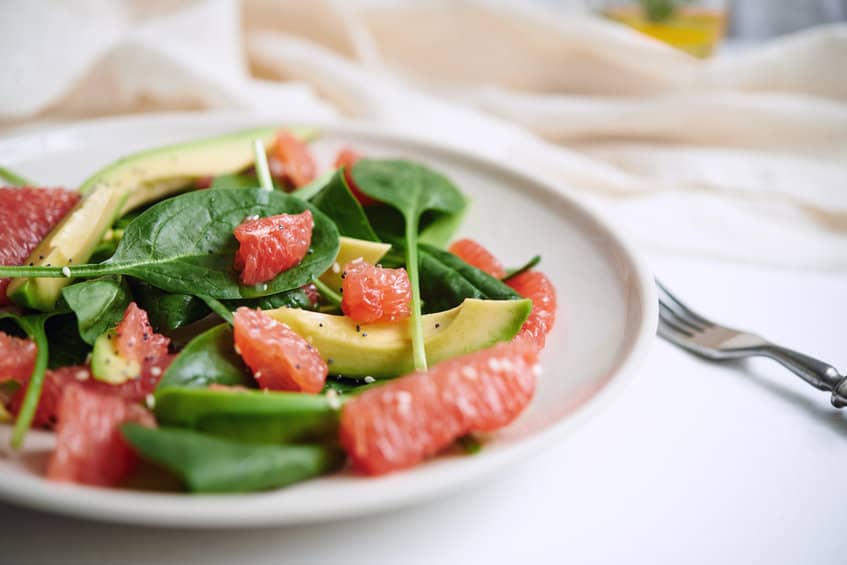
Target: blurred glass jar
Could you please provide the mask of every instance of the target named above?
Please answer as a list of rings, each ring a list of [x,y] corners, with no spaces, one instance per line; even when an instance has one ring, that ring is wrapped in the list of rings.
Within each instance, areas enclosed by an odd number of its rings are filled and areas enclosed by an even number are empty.
[[[727,0],[595,0],[594,4],[601,14],[610,19],[619,22],[698,57],[705,58],[712,54],[725,34],[727,19]]]

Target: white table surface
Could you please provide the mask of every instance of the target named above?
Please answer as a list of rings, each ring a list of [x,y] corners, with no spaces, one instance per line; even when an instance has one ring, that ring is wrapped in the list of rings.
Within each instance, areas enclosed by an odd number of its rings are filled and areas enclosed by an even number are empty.
[[[657,340],[638,377],[599,415],[563,442],[458,496],[378,516],[314,526],[229,532],[164,530],[101,524],[48,515],[0,504],[0,563],[82,563],[236,563],[335,564],[535,563],[756,564],[844,564],[847,558],[847,416],[831,408],[827,397],[767,360],[728,366],[710,365]],[[778,341],[847,369],[847,278],[846,274],[801,273],[691,259],[655,257],[652,265],[666,283],[700,309],[717,319],[755,329]]]

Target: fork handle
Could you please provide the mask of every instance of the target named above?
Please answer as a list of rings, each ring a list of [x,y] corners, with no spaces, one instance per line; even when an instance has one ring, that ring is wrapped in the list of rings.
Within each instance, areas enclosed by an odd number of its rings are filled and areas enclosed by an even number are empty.
[[[833,366],[819,360],[798,352],[778,345],[769,344],[761,348],[762,354],[780,363],[811,385],[820,390],[832,392],[831,402],[835,407],[840,408],[847,406],[847,377],[842,376]]]

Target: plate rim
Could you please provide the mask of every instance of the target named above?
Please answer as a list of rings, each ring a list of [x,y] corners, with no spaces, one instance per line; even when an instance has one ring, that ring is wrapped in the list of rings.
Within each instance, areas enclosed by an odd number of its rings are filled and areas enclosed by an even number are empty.
[[[261,123],[306,124],[337,133],[390,143],[395,142],[412,149],[458,158],[472,167],[492,170],[531,185],[534,192],[554,195],[617,247],[634,276],[637,303],[640,307],[641,318],[618,361],[602,379],[601,386],[573,411],[542,430],[505,447],[490,450],[435,476],[439,479],[398,497],[383,497],[365,504],[341,501],[329,511],[312,508],[307,512],[277,511],[220,516],[214,513],[198,512],[198,508],[219,499],[263,497],[266,493],[202,496],[121,490],[52,483],[34,475],[24,474],[3,477],[0,481],[0,500],[51,513],[114,523],[191,528],[231,528],[318,523],[387,511],[446,496],[468,485],[474,479],[488,479],[497,470],[539,450],[540,445],[561,439],[598,414],[630,383],[652,345],[658,319],[658,306],[653,276],[642,256],[611,226],[596,213],[569,194],[531,171],[500,162],[450,140],[441,142],[391,126],[362,120],[300,120],[258,113],[227,112],[170,112],[99,118],[16,132],[0,137],[0,153],[22,140],[81,133],[91,129],[148,125],[152,122],[173,122],[178,130],[181,123],[204,122],[225,126],[231,121],[244,123],[232,126],[247,128]],[[178,512],[162,506],[162,499],[178,499],[183,508]],[[389,481],[398,475],[390,475],[376,480]]]

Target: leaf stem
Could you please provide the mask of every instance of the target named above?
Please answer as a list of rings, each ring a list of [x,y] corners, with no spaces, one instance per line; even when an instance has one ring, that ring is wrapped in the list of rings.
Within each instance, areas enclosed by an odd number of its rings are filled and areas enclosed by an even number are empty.
[[[333,170],[325,173],[311,182],[291,192],[290,195],[301,200],[308,201],[327,187],[337,171]]]
[[[270,174],[264,145],[261,140],[257,139],[253,141],[253,145],[255,158],[255,166],[258,179],[262,188],[269,191],[273,190],[273,182]]]
[[[32,374],[26,390],[22,404],[14,425],[11,442],[12,447],[16,449],[21,447],[26,433],[30,427],[41,395],[48,362],[48,344],[44,327],[46,316],[39,316],[31,320],[19,319],[18,322],[36,344],[37,354]]]
[[[541,255],[535,255],[526,263],[522,266],[516,269],[512,269],[507,272],[505,276],[501,280],[502,282],[506,282],[512,278],[523,273],[528,271],[536,266],[540,263],[541,259]]]
[[[71,266],[0,266],[0,277],[30,277],[57,278],[69,276],[85,278],[116,274],[121,274],[122,265],[117,264],[101,263],[99,264],[87,264]],[[72,273],[69,275],[65,274],[68,272]]]
[[[342,297],[322,281],[317,278],[313,280],[313,283],[324,298],[331,303],[334,307],[340,307],[342,301]]]
[[[421,298],[419,276],[419,268],[417,238],[419,218],[416,213],[406,217],[406,266],[409,276],[412,292],[410,327],[412,340],[413,362],[416,370],[427,370],[427,362],[423,334],[421,314]]]
[[[36,186],[34,182],[4,167],[0,167],[0,179],[15,187]]]
[[[196,295],[201,300],[216,314],[222,318],[228,323],[232,325],[234,321],[233,314],[225,305],[218,300],[212,297],[204,295]]]

